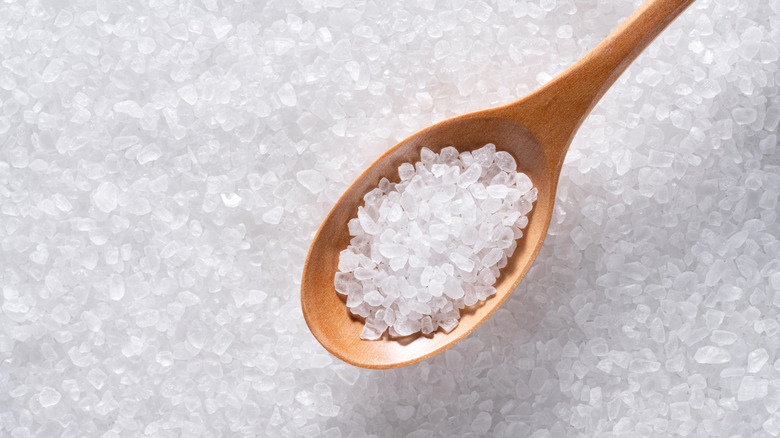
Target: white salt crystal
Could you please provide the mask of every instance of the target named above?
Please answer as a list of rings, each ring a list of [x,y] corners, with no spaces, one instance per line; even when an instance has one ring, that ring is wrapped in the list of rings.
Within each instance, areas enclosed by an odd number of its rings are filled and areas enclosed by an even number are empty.
[[[221,17],[213,23],[212,29],[217,39],[222,39],[226,37],[229,32],[233,29],[233,26],[229,20],[225,17]]]
[[[38,395],[40,403],[43,407],[50,407],[55,405],[60,402],[61,398],[61,394],[55,389],[47,386],[42,388]]]
[[[393,326],[396,333],[400,336],[408,336],[413,334],[421,330],[421,323],[418,321],[408,320],[403,321],[397,321]]]
[[[137,102],[129,100],[118,102],[113,105],[113,110],[118,113],[125,114],[135,118],[139,118],[143,117],[144,113],[142,109]]]
[[[396,414],[401,421],[405,421],[410,419],[414,415],[415,409],[413,406],[396,406],[394,410]]]
[[[660,367],[660,362],[651,360],[643,359],[636,359],[630,362],[629,371],[635,373],[641,374],[642,373],[649,373],[657,371]]]
[[[699,347],[694,356],[695,360],[699,363],[706,364],[720,364],[729,362],[731,360],[731,356],[727,351],[722,348],[710,346]]]
[[[641,263],[637,262],[633,262],[622,265],[620,268],[620,273],[631,279],[635,281],[644,281],[650,274],[649,270]]]
[[[92,201],[96,208],[105,213],[109,213],[116,209],[118,205],[118,188],[113,182],[102,182],[92,194]]]
[[[718,95],[722,90],[718,81],[709,79],[705,79],[697,84],[697,92],[704,98],[710,99]]]
[[[650,150],[648,164],[655,167],[670,167],[674,160],[674,154],[655,150]]]
[[[743,125],[753,123],[757,118],[757,111],[753,108],[736,108],[731,112],[735,122]]]
[[[485,266],[492,266],[498,263],[501,259],[503,255],[503,250],[496,248],[492,248],[483,258],[481,263]]]
[[[748,355],[748,359],[747,370],[750,373],[756,373],[760,371],[764,366],[769,359],[769,355],[766,349],[760,348],[750,352]]]
[[[780,106],[775,105],[769,107],[766,112],[764,122],[764,130],[774,133],[780,123]],[[772,134],[767,137],[760,142],[771,142],[770,137],[774,137],[775,141],[777,137],[776,134]],[[770,148],[768,146],[762,149],[762,151]]]
[[[102,321],[91,311],[84,311],[81,316],[82,320],[90,331],[95,332],[100,331],[102,325]]]
[[[457,300],[463,298],[465,294],[465,292],[460,284],[452,281],[448,284],[444,285],[444,294],[454,300]]]
[[[156,43],[154,39],[149,37],[139,37],[137,41],[138,49],[140,53],[145,54],[151,54],[156,48]]]
[[[359,265],[360,257],[356,252],[345,250],[341,252],[339,260],[339,270],[345,272],[350,271],[354,271]]]
[[[516,247],[515,236],[521,236],[536,194],[528,178],[515,173],[516,165],[511,155],[488,145],[469,154],[460,154],[454,147],[445,147],[439,155],[424,147],[421,151],[421,161],[416,166],[406,163],[398,169],[402,183],[397,185],[383,178],[377,188],[364,195],[365,205],[358,207],[357,218],[348,222],[349,233],[354,237],[352,243],[339,257],[339,271],[334,281],[337,292],[347,295],[347,305],[353,313],[366,317],[366,327],[361,335],[362,339],[378,339],[387,327],[392,335],[405,336],[418,332],[433,333],[438,327],[447,333],[457,326],[460,308],[473,305],[494,295],[496,276]],[[363,252],[373,257],[371,266],[360,266],[356,254]],[[481,188],[484,195],[478,204],[475,199],[475,187]],[[309,177],[299,172],[297,176],[303,185],[302,177]],[[483,267],[478,275],[476,268]],[[473,158],[475,162],[463,162]]]
[[[472,163],[459,177],[457,183],[461,187],[467,187],[472,184],[478,181],[481,175],[482,167],[476,163]]]
[[[87,380],[97,389],[101,389],[104,385],[107,378],[106,373],[99,368],[95,368],[87,373]]]
[[[364,296],[362,290],[359,286],[359,284],[355,283],[357,287],[354,290],[350,288],[336,289],[340,292],[344,294],[348,294],[346,305],[350,308],[356,308],[362,304],[363,304],[364,300],[363,301]]]
[[[27,149],[21,147],[17,147],[12,150],[10,154],[11,156],[11,165],[16,168],[26,168],[29,163],[29,158]]]
[[[432,174],[436,177],[440,177],[446,173],[449,168],[450,167],[444,164],[433,164],[431,168]]]
[[[403,163],[399,168],[399,176],[402,181],[410,180],[415,174],[415,170],[413,165],[409,163]]]
[[[370,235],[374,235],[378,233],[380,229],[379,225],[370,217],[363,207],[359,207],[358,212],[358,219],[362,228],[364,232]]]
[[[459,322],[457,318],[447,318],[445,319],[439,320],[438,323],[439,327],[446,333],[450,333],[457,326]]]
[[[705,284],[710,287],[716,284],[720,279],[722,275],[724,266],[724,262],[721,260],[716,260],[710,267],[706,275],[705,280]]]
[[[741,381],[738,389],[737,398],[738,401],[748,401],[756,399],[760,399],[766,396],[768,392],[768,381],[765,379],[752,376],[744,376]]]
[[[762,424],[762,429],[772,436],[776,436],[780,435],[780,422],[774,418],[770,418]]]
[[[242,199],[240,196],[234,193],[224,193],[220,195],[224,205],[231,208],[236,207],[241,203]]]
[[[292,107],[297,105],[297,95],[293,86],[289,83],[285,83],[278,89],[277,94],[281,103],[286,106]]]
[[[64,59],[55,58],[49,62],[43,70],[41,76],[44,82],[49,83],[54,82],[60,75],[65,65]]]
[[[425,315],[422,320],[421,329],[422,333],[425,335],[432,333],[434,330],[434,328],[431,317],[429,315]]]
[[[160,158],[162,154],[161,148],[154,143],[153,143],[146,146],[140,151],[136,157],[136,160],[141,164],[146,164],[150,162],[154,161]]]
[[[284,208],[281,206],[277,206],[265,212],[262,216],[263,221],[270,224],[275,225],[280,223],[282,216],[284,212]]]
[[[366,323],[363,328],[360,335],[361,339],[370,340],[375,340],[379,339],[382,335],[386,328],[385,327],[380,328],[370,323]]]
[[[497,184],[495,185],[491,185],[487,187],[487,192],[490,197],[502,199],[506,197],[509,191],[508,187],[504,185]]]
[[[670,411],[670,417],[674,420],[678,421],[682,421],[690,418],[690,403],[686,402],[676,402],[669,405]]]
[[[733,344],[738,338],[737,334],[730,331],[720,330],[714,330],[711,335],[710,338],[712,341],[714,343],[721,346]]]
[[[475,264],[474,260],[462,254],[454,252],[450,254],[450,259],[457,267],[463,271],[467,272],[471,272],[473,269]]]
[[[384,298],[378,291],[374,290],[368,292],[363,295],[363,300],[370,305],[375,307],[380,305],[384,300]]]
[[[181,87],[177,90],[177,94],[187,103],[194,106],[198,99],[198,95],[197,90],[193,84],[188,84]]]
[[[408,255],[409,250],[406,246],[398,244],[380,244],[378,247],[380,254],[390,259],[395,258],[402,257]]]
[[[616,173],[619,176],[625,175],[631,168],[632,162],[632,154],[630,150],[625,149],[623,150],[616,150],[612,155],[612,159],[615,164]]]
[[[316,170],[310,169],[306,169],[308,170],[303,170],[296,173],[296,177],[299,183],[305,187],[306,189],[315,194],[321,192],[325,187],[325,178],[321,173]]]
[[[487,433],[490,428],[492,424],[492,416],[487,412],[480,412],[471,423],[471,429],[477,436],[481,436]]]

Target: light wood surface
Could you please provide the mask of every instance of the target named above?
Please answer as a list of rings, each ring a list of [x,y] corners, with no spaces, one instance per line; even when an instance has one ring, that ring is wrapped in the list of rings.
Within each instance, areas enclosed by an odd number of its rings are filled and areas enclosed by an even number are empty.
[[[501,107],[468,114],[444,121],[416,133],[392,148],[371,165],[345,192],[327,216],[313,239],[304,267],[301,290],[302,310],[311,332],[328,351],[348,363],[365,368],[390,368],[408,365],[425,359],[443,351],[468,335],[497,309],[518,285],[541,249],[553,212],[556,189],[565,155],[573,137],[583,120],[617,78],[653,39],[694,0],[647,0],[601,43],[582,59],[544,86],[520,100]],[[461,312],[460,324],[449,334],[438,331],[431,336],[414,335],[399,339],[386,336],[376,341],[360,340],[363,321],[350,314],[343,298],[334,290],[334,276],[337,271],[339,254],[349,243],[347,222],[356,215],[364,194],[376,186],[382,177],[398,182],[397,169],[403,162],[418,162],[423,145],[438,153],[445,146],[454,146],[461,151],[476,149],[490,142],[513,155],[518,162],[518,171],[526,172],[540,192],[524,235],[496,283],[497,294],[484,302]]]

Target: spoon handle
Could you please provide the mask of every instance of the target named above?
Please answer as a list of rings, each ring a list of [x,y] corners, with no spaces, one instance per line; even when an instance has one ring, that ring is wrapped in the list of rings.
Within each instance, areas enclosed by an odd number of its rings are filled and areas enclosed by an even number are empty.
[[[524,98],[499,109],[502,116],[515,120],[527,127],[538,139],[546,151],[550,168],[558,171],[562,165],[566,152],[573,137],[583,120],[615,81],[637,56],[679,15],[695,0],[647,0],[597,46],[575,64],[542,87]]]

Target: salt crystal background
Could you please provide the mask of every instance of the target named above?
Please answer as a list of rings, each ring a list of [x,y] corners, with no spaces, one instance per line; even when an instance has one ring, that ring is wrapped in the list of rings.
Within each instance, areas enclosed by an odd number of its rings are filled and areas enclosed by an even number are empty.
[[[587,52],[637,6],[639,1],[537,0],[379,2],[327,0],[248,2],[11,1],[0,6],[0,436],[321,436],[325,437],[532,436],[778,436],[780,432],[780,225],[779,94],[780,1],[774,0],[698,0],[628,69],[585,122],[566,159],[549,236],[532,270],[504,306],[468,338],[439,356],[403,369],[368,372],[332,358],[308,332],[299,307],[299,279],[309,241],[330,206],[368,164],[403,137],[443,118],[512,101],[544,83]]]

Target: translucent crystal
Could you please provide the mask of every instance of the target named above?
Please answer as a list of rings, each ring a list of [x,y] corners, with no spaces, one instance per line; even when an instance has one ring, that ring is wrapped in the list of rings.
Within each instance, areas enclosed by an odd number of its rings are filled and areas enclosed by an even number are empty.
[[[459,308],[473,305],[494,295],[498,269],[505,265],[517,246],[513,241],[523,235],[521,228],[527,225],[535,194],[527,177],[518,179],[514,158],[506,153],[496,152],[495,146],[489,145],[469,153],[460,153],[453,147],[445,148],[438,154],[427,148],[421,149],[421,161],[415,164],[404,163],[398,170],[401,182],[396,184],[385,178],[364,196],[365,204],[358,207],[357,216],[348,222],[349,234],[354,236],[349,247],[340,253],[335,285],[337,292],[347,295],[347,305],[353,313],[367,317],[373,326],[364,329],[363,339],[379,339],[386,326],[392,336],[406,336],[420,331],[428,335],[440,327],[447,333],[457,325]],[[297,173],[298,180],[307,187],[308,170]],[[516,189],[519,180],[523,190]]]

